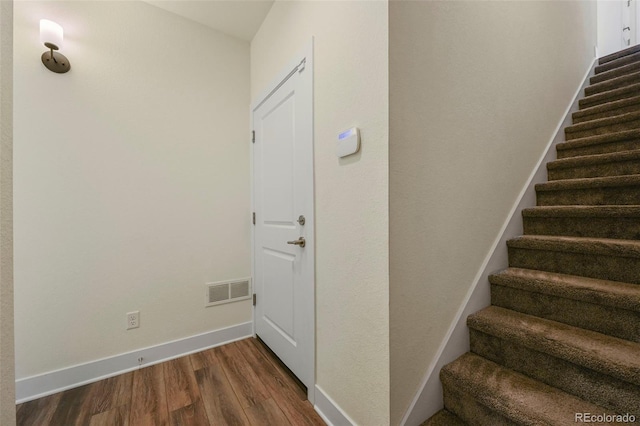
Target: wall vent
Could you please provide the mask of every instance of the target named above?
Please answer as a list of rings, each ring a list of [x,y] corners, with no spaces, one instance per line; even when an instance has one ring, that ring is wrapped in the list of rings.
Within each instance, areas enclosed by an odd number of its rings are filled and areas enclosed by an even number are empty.
[[[210,283],[206,283],[206,301],[205,306],[211,306],[248,299],[251,297],[251,282],[250,278],[230,281]]]

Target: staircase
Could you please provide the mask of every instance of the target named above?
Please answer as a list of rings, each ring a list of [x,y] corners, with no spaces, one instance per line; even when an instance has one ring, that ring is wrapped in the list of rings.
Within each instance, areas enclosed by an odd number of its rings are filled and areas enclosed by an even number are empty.
[[[572,115],[574,124],[565,129],[566,142],[557,145],[557,160],[548,164],[548,182],[536,185],[537,206],[523,211],[524,235],[508,242],[509,268],[490,277],[492,305],[468,317],[471,350],[443,368],[440,373],[444,394],[445,408],[426,421],[423,425],[572,425],[589,420],[596,424],[607,424],[635,417],[636,424],[640,423],[640,45],[601,58],[583,98],[579,102],[580,110]],[[604,414],[628,417],[590,417]]]

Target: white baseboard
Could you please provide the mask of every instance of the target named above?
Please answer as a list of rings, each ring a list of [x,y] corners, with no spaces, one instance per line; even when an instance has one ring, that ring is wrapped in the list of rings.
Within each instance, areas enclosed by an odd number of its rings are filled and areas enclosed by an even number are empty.
[[[252,322],[247,322],[181,339],[86,363],[26,378],[16,380],[16,404],[21,403],[73,388],[155,364],[252,336]],[[139,366],[138,357],[143,357],[143,363]]]
[[[593,75],[596,62],[595,57],[586,72],[582,81],[566,111],[564,117],[559,123],[543,154],[520,194],[481,268],[457,313],[455,318],[424,377],[418,391],[401,422],[401,426],[417,426],[443,408],[442,386],[438,375],[442,368],[469,350],[469,336],[466,321],[468,316],[490,305],[490,287],[487,280],[491,274],[508,267],[507,241],[523,234],[522,210],[536,205],[535,184],[547,181],[546,163],[556,159],[555,145],[564,141],[564,128],[572,123],[572,113],[579,109],[578,102],[584,89],[589,85],[589,77]]]
[[[315,387],[315,404],[314,406],[315,410],[325,422],[330,426],[355,426],[356,424],[317,384]]]

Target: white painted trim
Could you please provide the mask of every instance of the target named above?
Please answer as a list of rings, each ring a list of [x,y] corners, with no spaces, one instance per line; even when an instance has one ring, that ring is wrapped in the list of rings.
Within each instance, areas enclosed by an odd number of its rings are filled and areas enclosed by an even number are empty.
[[[579,109],[578,101],[583,91],[589,84],[589,77],[593,75],[596,62],[595,57],[588,68],[568,107],[562,120],[558,123],[553,136],[517,199],[472,284],[432,362],[429,366],[417,393],[401,421],[401,426],[412,426],[419,425],[443,407],[442,387],[439,377],[439,373],[443,366],[453,361],[464,353],[469,351],[469,336],[466,321],[468,316],[490,305],[490,287],[487,280],[491,274],[508,267],[507,240],[522,235],[523,230],[522,209],[536,205],[535,184],[547,181],[546,163],[556,159],[555,145],[564,141],[564,128],[572,123],[572,113]]]
[[[357,423],[351,419],[337,404],[334,400],[327,395],[318,385],[316,385],[315,394],[316,398],[314,408],[315,410],[325,422],[330,426],[353,426]]]
[[[294,69],[297,68],[303,58],[307,58],[312,60],[313,54],[313,36],[310,42],[296,55],[294,57],[282,70],[260,93],[251,103],[250,108],[251,119],[253,119],[253,113],[261,104],[265,102],[270,95],[283,83]],[[251,122],[252,128],[253,130],[253,122]],[[309,65],[308,61],[305,66]]]
[[[35,376],[16,380],[16,404],[21,403],[94,382],[145,367],[235,341],[251,336],[252,322],[247,322],[232,326],[145,348],[65,368]],[[137,361],[139,357],[145,358],[141,367]]]
[[[253,115],[253,106],[250,106],[249,111],[249,121],[250,125],[249,134],[249,139],[250,148],[249,152],[250,172],[250,191],[249,195],[250,201],[250,216],[249,220],[251,220],[250,234],[251,266],[252,288],[252,298],[255,293],[255,289],[254,285],[256,276],[255,271],[255,255],[254,251],[255,247],[254,240],[255,242],[255,229],[256,225],[253,222],[253,214],[255,214],[254,190],[253,186],[254,178],[254,150],[255,144],[252,140],[254,130]],[[252,304],[251,309],[251,313],[252,317],[251,322],[251,333],[253,337],[256,337],[255,323],[256,319],[255,314],[256,312],[255,305]]]

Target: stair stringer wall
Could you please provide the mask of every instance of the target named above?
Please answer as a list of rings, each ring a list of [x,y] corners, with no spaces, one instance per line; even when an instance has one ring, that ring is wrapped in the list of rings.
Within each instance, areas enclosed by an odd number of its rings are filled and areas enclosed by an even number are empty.
[[[595,56],[586,71],[582,81],[555,130],[552,137],[527,182],[520,193],[499,233],[463,301],[433,361],[429,366],[418,390],[400,424],[404,426],[417,426],[443,408],[443,391],[439,376],[440,369],[470,350],[468,327],[466,323],[468,316],[490,305],[491,297],[488,276],[508,267],[507,241],[523,234],[522,210],[536,205],[535,184],[547,182],[547,163],[556,159],[556,145],[565,141],[563,128],[572,125],[572,114],[579,109],[578,102],[589,83],[589,78],[593,76],[597,58]]]

